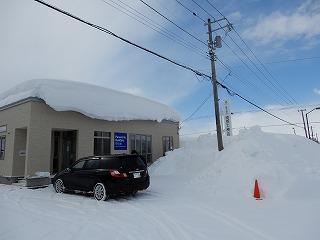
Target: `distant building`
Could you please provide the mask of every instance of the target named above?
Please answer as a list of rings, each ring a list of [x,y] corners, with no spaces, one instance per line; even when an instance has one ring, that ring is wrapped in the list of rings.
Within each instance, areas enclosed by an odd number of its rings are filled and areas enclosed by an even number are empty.
[[[176,112],[167,106],[144,98],[96,86],[82,83],[56,80],[32,80],[21,84],[14,88],[0,94],[0,175],[7,180],[12,178],[33,176],[37,172],[46,172],[55,173],[67,167],[79,158],[92,155],[102,155],[126,153],[130,153],[134,150],[143,156],[150,164],[163,155],[167,151],[179,147],[179,138],[178,134],[179,116]]]

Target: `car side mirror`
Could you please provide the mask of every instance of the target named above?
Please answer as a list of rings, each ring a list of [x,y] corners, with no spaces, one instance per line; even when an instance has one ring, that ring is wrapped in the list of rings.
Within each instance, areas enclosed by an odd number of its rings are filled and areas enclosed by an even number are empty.
[[[71,172],[71,169],[70,168],[66,168],[66,172]]]

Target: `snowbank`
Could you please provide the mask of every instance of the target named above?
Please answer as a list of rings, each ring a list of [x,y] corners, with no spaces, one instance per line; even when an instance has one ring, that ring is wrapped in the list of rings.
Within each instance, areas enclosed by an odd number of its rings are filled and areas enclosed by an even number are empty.
[[[106,233],[113,232],[112,239],[130,240],[142,238],[156,240],[170,239],[197,240],[219,239],[226,240],[302,240],[318,240],[320,232],[319,228],[320,204],[319,158],[320,145],[296,136],[263,133],[258,128],[243,131],[237,136],[225,139],[225,150],[217,153],[215,136],[205,135],[191,142],[187,142],[184,147],[171,152],[150,168],[151,184],[148,190],[138,193],[135,197],[125,196],[111,199],[106,202],[97,202],[93,197],[77,194],[56,194],[52,186],[44,189],[33,190],[0,184],[0,240],[29,240],[40,239],[53,240],[60,239],[64,240],[71,239],[83,240],[90,239],[108,239]],[[253,181],[257,176],[265,195],[265,201],[255,201],[252,197]]]
[[[204,135],[193,141],[187,142],[183,148],[170,152],[151,168],[150,172],[155,176],[172,175],[184,177],[189,187],[194,188],[197,186],[218,195],[232,195],[236,197],[246,197],[251,198],[254,180],[258,179],[262,190],[262,194],[267,198],[316,198],[320,199],[320,188],[314,189],[313,186],[320,186],[320,162],[318,158],[320,151],[320,145],[299,136],[265,133],[256,127],[247,130],[243,130],[236,136],[224,139],[225,145],[225,150],[221,152],[216,151],[216,135]]]
[[[163,120],[180,121],[179,114],[174,110],[163,104],[140,97],[98,86],[79,82],[46,79],[38,80],[32,80],[24,82],[11,89],[0,94],[0,107],[31,97],[36,97],[42,99],[51,107],[57,111],[77,111],[89,117],[98,119],[114,121],[129,120],[154,120],[160,122]]]

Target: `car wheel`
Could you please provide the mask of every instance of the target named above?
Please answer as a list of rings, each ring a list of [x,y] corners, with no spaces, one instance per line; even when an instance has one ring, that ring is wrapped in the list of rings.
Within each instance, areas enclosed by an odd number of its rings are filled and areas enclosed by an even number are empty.
[[[105,185],[102,183],[97,183],[95,186],[93,191],[95,199],[99,201],[104,201],[108,199],[109,198],[109,194],[108,196]]]
[[[57,179],[55,182],[54,186],[56,193],[63,193],[65,190],[64,184],[62,180],[61,179]]]

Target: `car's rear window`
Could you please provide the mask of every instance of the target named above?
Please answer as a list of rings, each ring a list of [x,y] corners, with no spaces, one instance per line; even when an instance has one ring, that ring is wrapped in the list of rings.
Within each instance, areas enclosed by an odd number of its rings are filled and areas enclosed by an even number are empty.
[[[100,160],[100,165],[102,169],[118,169],[122,168],[126,169],[145,168],[145,165],[142,159],[138,156],[119,156],[115,157],[111,157],[107,159],[104,159]]]
[[[122,157],[122,163],[124,168],[129,169],[140,168],[144,168],[145,166],[145,165],[142,159],[140,158],[142,157],[136,156],[124,156],[126,157]]]
[[[118,160],[120,159],[112,158],[107,158],[109,159],[104,159],[100,160],[101,165],[100,165],[102,169],[118,169],[122,166],[121,161]]]

